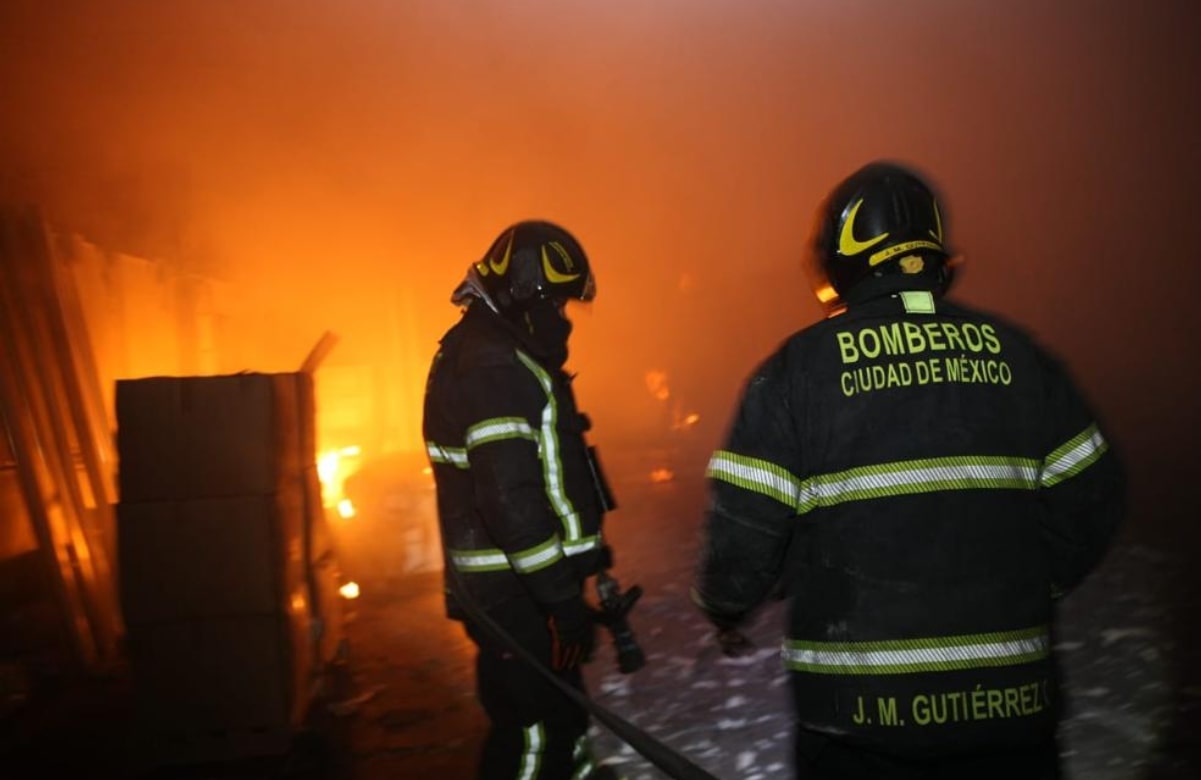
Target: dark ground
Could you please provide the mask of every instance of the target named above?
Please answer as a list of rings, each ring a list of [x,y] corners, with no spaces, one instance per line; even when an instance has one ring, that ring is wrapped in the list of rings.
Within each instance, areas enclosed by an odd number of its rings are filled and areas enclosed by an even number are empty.
[[[459,626],[442,618],[439,572],[417,569],[390,580],[368,580],[347,613],[348,659],[330,679],[338,682],[315,707],[309,728],[299,731],[290,754],[252,760],[138,771],[136,734],[130,727],[129,684],[120,670],[104,678],[44,682],[26,702],[9,702],[0,721],[0,779],[11,780],[72,775],[164,780],[168,778],[393,779],[471,777],[485,723],[473,697],[473,650]],[[649,663],[633,675],[620,674],[607,641],[587,671],[593,698],[720,778],[788,778],[788,708],[778,659],[779,607],[765,609],[747,631],[759,649],[744,659],[726,659],[719,655],[686,595],[702,501],[699,483],[630,483],[616,485],[622,505],[611,517],[607,532],[618,553],[615,573],[625,587],[639,583],[646,591],[630,619]],[[1183,550],[1163,550],[1124,539],[1083,587],[1064,602],[1058,645],[1071,706],[1062,727],[1065,763],[1070,780],[1178,780],[1201,777],[1201,677],[1198,672],[1197,572]],[[605,729],[595,727],[593,744],[631,780],[667,777]]]

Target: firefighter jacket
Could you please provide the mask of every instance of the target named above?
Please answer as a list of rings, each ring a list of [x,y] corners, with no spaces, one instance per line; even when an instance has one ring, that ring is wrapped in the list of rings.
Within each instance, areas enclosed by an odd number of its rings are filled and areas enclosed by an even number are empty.
[[[545,606],[579,595],[585,578],[599,570],[602,561],[601,512],[592,480],[585,435],[587,420],[577,409],[568,374],[541,361],[538,347],[526,334],[479,302],[474,302],[442,339],[427,380],[423,429],[435,480],[446,573],[447,608],[449,617],[463,619],[456,580],[462,583],[475,603],[484,610],[509,599],[528,597]],[[460,577],[451,577],[450,566]]]
[[[1018,327],[936,296],[925,277],[891,276],[866,282],[852,291],[846,311],[795,334],[755,370],[747,382],[727,439],[708,464],[711,501],[693,596],[716,621],[737,621],[773,595],[791,600],[783,658],[792,680],[799,726],[880,751],[921,754],[1045,741],[1056,724],[1051,628],[1054,597],[1074,587],[1101,558],[1123,513],[1123,471],[1085,401],[1062,366]]]

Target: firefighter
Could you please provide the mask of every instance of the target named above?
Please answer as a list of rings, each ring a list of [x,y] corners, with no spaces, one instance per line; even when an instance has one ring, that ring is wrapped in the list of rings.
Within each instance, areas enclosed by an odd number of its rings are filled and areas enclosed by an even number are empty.
[[[1016,324],[945,298],[954,276],[940,202],[927,179],[909,166],[879,160],[856,171],[833,189],[818,211],[810,247],[821,299],[832,305],[831,316],[789,337],[749,376],[725,440],[707,465],[710,500],[692,595],[729,654],[747,649],[738,628],[765,600],[789,599],[783,659],[789,672],[796,722],[796,775],[805,778],[1055,778],[1060,773],[1055,737],[1059,700],[1052,649],[1054,604],[1098,564],[1119,524],[1124,508],[1124,470],[1068,370]]]
[[[522,221],[503,230],[481,261],[472,264],[450,300],[463,308],[461,319],[442,337],[428,376],[424,406],[424,436],[435,479],[444,556],[447,615],[462,622],[478,649],[476,680],[478,698],[490,722],[480,759],[478,778],[611,778],[593,759],[587,741],[588,713],[530,666],[487,626],[491,621],[576,690],[583,692],[581,664],[590,659],[595,639],[594,612],[583,596],[585,581],[606,565],[608,550],[602,536],[602,510],[592,482],[585,435],[590,423],[577,409],[569,375],[563,371],[572,324],[565,310],[570,301],[592,301],[596,287],[587,257],[578,241],[560,226],[542,221]],[[473,607],[488,619],[473,617]]]

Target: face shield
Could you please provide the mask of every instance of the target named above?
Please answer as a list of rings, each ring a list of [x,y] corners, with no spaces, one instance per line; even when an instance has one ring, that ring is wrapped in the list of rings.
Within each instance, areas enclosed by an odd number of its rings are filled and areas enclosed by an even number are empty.
[[[596,293],[596,284],[594,275],[589,271],[586,278],[583,289],[580,295],[579,300],[583,302],[588,303],[594,300]]]

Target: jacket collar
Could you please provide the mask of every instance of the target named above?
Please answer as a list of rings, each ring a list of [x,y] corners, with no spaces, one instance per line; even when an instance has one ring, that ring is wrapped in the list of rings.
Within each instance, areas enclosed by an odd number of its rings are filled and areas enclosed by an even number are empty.
[[[845,297],[848,308],[875,300],[892,296],[903,291],[925,291],[932,292],[936,298],[941,296],[941,282],[938,276],[929,273],[913,274],[901,274],[897,273],[872,277],[855,286]]]
[[[516,342],[520,349],[544,364],[549,363],[546,351],[527,330],[491,309],[484,300],[474,299],[463,314],[463,323],[469,325],[503,333]]]

